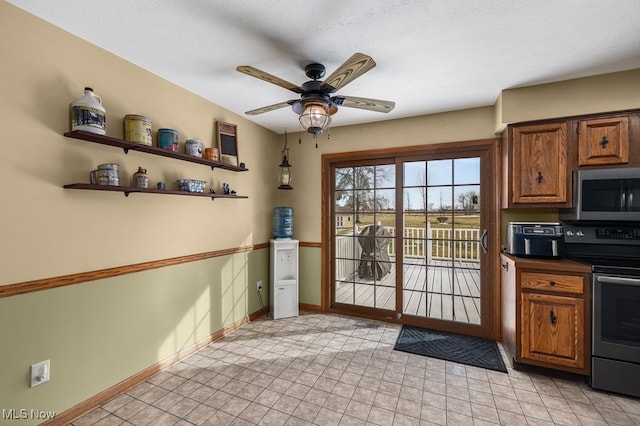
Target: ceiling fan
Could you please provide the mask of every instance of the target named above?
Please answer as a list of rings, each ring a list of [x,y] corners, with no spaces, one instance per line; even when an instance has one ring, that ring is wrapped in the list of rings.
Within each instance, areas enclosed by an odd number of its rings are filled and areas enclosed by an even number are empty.
[[[370,56],[356,52],[323,81],[319,80],[325,76],[325,66],[318,63],[308,64],[305,68],[305,75],[311,79],[299,86],[251,66],[238,66],[236,70],[248,75],[271,83],[300,94],[299,99],[293,99],[245,112],[249,115],[257,115],[285,107],[291,106],[294,112],[299,115],[300,123],[307,132],[316,135],[321,134],[330,123],[330,117],[335,114],[340,106],[363,109],[373,111],[387,113],[393,110],[396,102],[341,95],[332,96],[332,93],[340,89],[373,68],[376,64]]]

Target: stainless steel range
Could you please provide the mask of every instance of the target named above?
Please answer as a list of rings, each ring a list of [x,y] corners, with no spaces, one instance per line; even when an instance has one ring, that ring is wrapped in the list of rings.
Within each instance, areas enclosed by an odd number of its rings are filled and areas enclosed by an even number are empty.
[[[592,359],[590,383],[593,388],[640,397],[640,224],[628,225],[574,225],[564,224],[566,257],[591,264],[592,268]]]

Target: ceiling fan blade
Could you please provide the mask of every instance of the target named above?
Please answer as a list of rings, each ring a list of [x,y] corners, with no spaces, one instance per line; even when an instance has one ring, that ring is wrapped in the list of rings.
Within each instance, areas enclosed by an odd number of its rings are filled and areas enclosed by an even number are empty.
[[[245,112],[245,114],[250,115],[256,115],[268,112],[289,106],[296,102],[298,100],[291,100],[283,102],[267,106]]]
[[[331,98],[331,100],[335,105],[340,106],[363,109],[368,110],[385,113],[392,111],[395,107],[395,102],[391,101],[380,100],[348,96],[336,96]]]
[[[370,56],[360,53],[356,53],[346,61],[328,77],[324,81],[320,87],[325,91],[329,89],[326,93],[330,93],[339,89],[365,73],[377,65],[375,62]]]
[[[235,69],[238,71],[248,75],[268,82],[279,86],[292,91],[296,93],[302,93],[305,91],[297,85],[251,66],[239,66]]]

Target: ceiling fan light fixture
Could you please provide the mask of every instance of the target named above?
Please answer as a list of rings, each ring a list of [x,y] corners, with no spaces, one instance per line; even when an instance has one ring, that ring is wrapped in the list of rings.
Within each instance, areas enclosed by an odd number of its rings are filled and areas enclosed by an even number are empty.
[[[374,99],[340,95],[334,97],[335,92],[361,76],[377,65],[370,56],[357,52],[344,62],[323,81],[319,80],[324,77],[326,69],[322,64],[312,63],[305,66],[305,74],[310,80],[300,85],[295,84],[256,68],[248,65],[237,66],[236,70],[240,72],[286,89],[300,95],[298,99],[292,99],[245,112],[248,115],[256,115],[291,106],[294,113],[299,116],[300,126],[315,138],[330,126],[332,116],[338,111],[338,107],[342,106],[386,113],[392,111],[395,106],[395,102]]]
[[[321,134],[330,124],[332,115],[337,111],[338,108],[325,102],[315,101],[311,101],[305,103],[302,111],[299,116],[299,120],[302,127],[309,133],[316,135]]]

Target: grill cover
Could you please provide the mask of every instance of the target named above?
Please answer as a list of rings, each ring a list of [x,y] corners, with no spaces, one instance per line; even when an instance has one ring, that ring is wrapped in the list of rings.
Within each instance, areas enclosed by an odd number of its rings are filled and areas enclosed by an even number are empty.
[[[359,278],[372,279],[380,279],[390,273],[391,265],[388,250],[389,239],[390,235],[388,231],[380,225],[369,225],[360,232],[358,237],[358,241],[362,249],[358,271]]]

